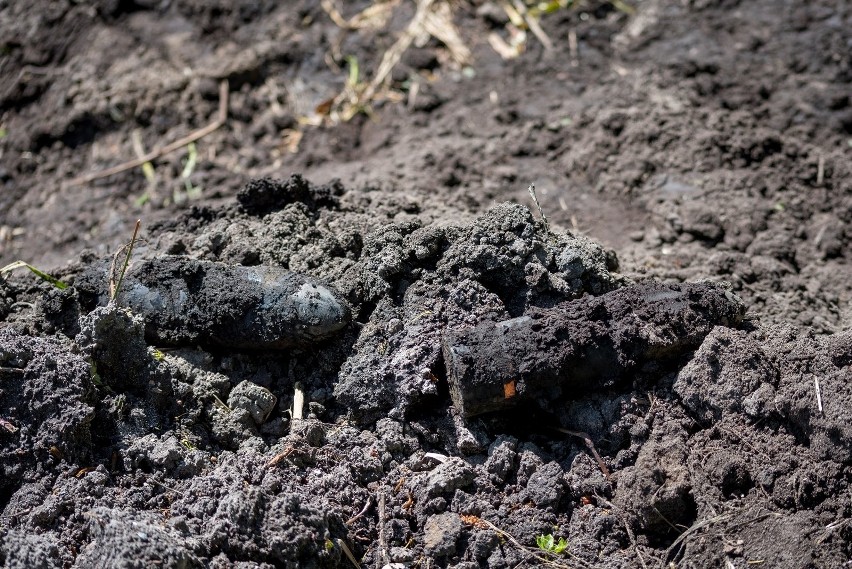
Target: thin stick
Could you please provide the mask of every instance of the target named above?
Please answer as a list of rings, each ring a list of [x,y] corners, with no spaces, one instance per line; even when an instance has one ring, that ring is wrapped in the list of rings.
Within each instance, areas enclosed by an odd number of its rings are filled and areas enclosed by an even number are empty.
[[[379,489],[379,567],[384,567],[388,562],[387,546],[385,532],[385,516],[386,498],[383,491]]]
[[[165,484],[160,482],[153,478],[148,478],[147,481],[155,484],[165,489],[175,493],[183,497],[183,492]]]
[[[821,414],[824,412],[821,394],[821,390],[818,378],[814,376],[814,382],[815,388],[818,407],[819,411]]]
[[[366,503],[360,512],[345,522],[346,525],[349,525],[364,516],[364,515],[372,504],[372,494],[368,499]]]
[[[545,239],[549,238],[549,223],[545,215],[542,207],[537,197],[536,191],[534,182],[529,184],[528,191],[533,201],[538,209],[544,225],[545,233]]]
[[[724,514],[698,522],[682,533],[666,550],[660,564],[661,569],[667,567],[666,563],[674,549],[679,547],[689,534],[714,524],[725,521],[731,518],[734,514]],[[740,527],[752,524],[771,516],[781,517],[781,514],[770,512],[766,512],[745,521],[734,524],[726,527],[725,530],[729,532]]]
[[[141,219],[137,219],[135,226],[133,235],[129,244],[125,245],[127,251],[124,262],[119,275],[117,283],[112,281],[114,274],[115,263],[117,256],[121,250],[114,256],[110,271],[110,284],[111,300],[115,300],[118,294],[129,263],[133,248],[136,241],[141,224]]]
[[[663,567],[673,551],[690,535],[695,532],[706,527],[728,519],[732,516],[730,514],[726,514],[703,520],[694,524],[689,528],[678,536],[678,537],[665,551],[661,563],[661,567]]]
[[[569,49],[570,65],[573,67],[577,67],[579,64],[578,47],[578,41],[576,31],[573,27],[569,29],[568,39]]]
[[[583,440],[587,447],[593,455],[600,469],[608,481],[612,482],[612,476],[610,471],[596,449],[590,437],[587,433],[560,428],[555,428],[557,431],[581,438]]]
[[[536,17],[529,13],[525,5],[518,0],[514,0],[514,6],[517,11],[522,17],[527,26],[530,30],[539,40],[543,45],[547,52],[552,52],[554,48],[552,41],[550,39],[540,26]]]
[[[824,177],[825,161],[824,156],[821,155],[818,160],[817,176],[816,183],[819,186],[823,185]]]
[[[346,542],[339,538],[335,540],[345,555],[356,568],[357,569],[361,569],[361,566],[346,543]]]
[[[220,96],[218,114],[217,118],[209,124],[168,145],[153,150],[142,156],[107,169],[75,178],[69,181],[68,185],[78,185],[87,183],[138,167],[157,158],[180,149],[206,136],[221,127],[227,120],[229,93],[228,80],[222,80],[220,84]]]
[[[419,0],[414,17],[398,39],[385,53],[380,63],[375,76],[358,101],[370,101],[374,96],[379,88],[391,73],[396,65],[413,42],[419,31],[423,29],[423,24],[431,7],[435,0]]]
[[[295,421],[304,419],[304,403],[305,399],[303,387],[300,382],[296,382],[294,386],[294,392],[293,407],[291,413],[292,419]]]

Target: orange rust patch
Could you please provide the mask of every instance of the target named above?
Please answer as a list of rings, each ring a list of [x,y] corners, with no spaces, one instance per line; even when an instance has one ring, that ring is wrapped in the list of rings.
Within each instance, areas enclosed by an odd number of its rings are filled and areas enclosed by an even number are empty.
[[[487,529],[488,525],[481,519],[474,515],[459,514],[461,515],[459,516],[463,523],[473,526],[480,529]]]
[[[504,384],[504,395],[505,399],[510,399],[516,395],[516,380],[511,380]]]

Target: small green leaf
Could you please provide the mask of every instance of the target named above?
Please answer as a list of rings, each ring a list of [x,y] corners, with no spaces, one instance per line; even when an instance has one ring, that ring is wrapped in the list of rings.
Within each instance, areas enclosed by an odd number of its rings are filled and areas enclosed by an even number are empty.
[[[197,163],[197,149],[195,143],[189,143],[187,147],[187,158],[183,169],[181,173],[181,178],[188,179],[191,175],[195,168]]]
[[[61,289],[65,289],[69,286],[60,280],[23,261],[19,260],[5,266],[5,267],[0,268],[0,274],[6,273],[19,268],[27,268],[43,280],[52,284],[57,288]]]
[[[360,70],[358,61],[355,56],[347,56],[346,59],[349,66],[349,72],[347,80],[348,85],[353,87],[359,84]]]
[[[545,551],[549,551],[553,548],[554,540],[552,533],[547,535],[540,535],[536,538],[536,542],[539,548]]]
[[[560,538],[557,542],[552,534],[540,535],[536,537],[536,542],[540,550],[557,555],[562,554],[567,549],[568,543],[565,538]]]
[[[105,385],[100,376],[98,372],[97,367],[94,361],[91,361],[90,366],[90,376],[92,381],[96,386],[101,387]]]
[[[146,179],[149,185],[156,185],[156,175],[154,167],[152,163],[149,161],[142,164],[141,168]]]

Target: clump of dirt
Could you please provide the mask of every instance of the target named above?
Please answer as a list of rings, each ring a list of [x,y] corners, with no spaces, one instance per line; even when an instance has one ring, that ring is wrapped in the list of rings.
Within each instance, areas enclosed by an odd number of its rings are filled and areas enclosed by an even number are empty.
[[[468,53],[463,64],[439,35],[416,37],[388,75],[388,98],[336,125],[327,110],[340,92],[362,88],[419,12],[413,3],[323,3],[95,2],[14,4],[1,13],[0,86],[0,255],[3,265],[20,257],[70,284],[62,291],[26,273],[3,274],[0,284],[0,567],[454,567],[753,567],[841,567],[852,555],[852,475],[850,238],[850,11],[832,0],[801,3],[645,0],[626,10],[623,3],[590,0],[540,17],[541,30],[523,29],[497,2],[452,3],[434,0],[435,21],[448,17]],[[146,224],[119,295],[110,302],[110,264],[139,216]],[[86,176],[167,144],[210,124],[217,127],[180,150],[110,176]],[[528,183],[536,182],[541,209],[526,208]],[[568,542],[564,553],[543,550],[550,537]],[[221,102],[227,102],[228,120],[215,124]]]
[[[376,228],[340,185],[333,201],[316,200],[326,189],[297,178],[252,182],[238,204],[190,214],[156,230],[136,257],[115,302],[105,296],[107,260],[82,263],[62,304],[48,286],[6,291],[14,301],[51,305],[48,311],[82,315],[75,339],[40,339],[25,350],[25,333],[8,331],[0,338],[11,384],[3,392],[4,420],[21,430],[5,433],[5,563],[114,563],[128,558],[167,559],[176,566],[222,566],[238,562],[311,567],[339,566],[352,551],[366,563],[434,561],[509,566],[530,558],[531,549],[500,546],[501,539],[554,533],[568,538],[575,561],[593,564],[604,551],[612,566],[700,555],[675,530],[696,525],[727,531],[786,531],[785,513],[805,508],[833,519],[851,505],[836,500],[852,448],[841,402],[851,357],[848,334],[804,339],[742,326],[743,303],[715,284],[638,286],[616,273],[615,256],[587,239],[561,231],[546,232],[524,205],[502,204],[469,222],[429,222],[397,205],[389,205],[387,222]],[[266,343],[268,327],[247,325],[257,319],[219,319],[215,329],[241,339],[201,343],[186,333],[205,315],[229,314],[258,295],[231,296],[235,277],[276,290],[275,302],[301,302],[298,274],[229,264],[244,259],[247,246],[259,262],[287,258],[286,266],[302,268],[323,257],[314,272],[356,319],[327,329],[323,342]],[[465,366],[474,384],[512,385],[506,406],[488,398],[482,411],[470,412],[482,387],[466,390],[453,347],[479,346]],[[724,557],[787,559],[787,547],[744,543]],[[843,540],[826,537],[820,546],[796,558],[839,559],[848,553]],[[36,330],[42,309],[9,319],[17,328]],[[808,397],[815,377],[828,396],[816,416]],[[29,411],[16,392],[55,402],[63,402]],[[163,345],[162,338],[187,338],[183,348]],[[27,461],[16,458],[24,444],[34,449]],[[286,240],[247,238],[258,234],[291,236]],[[311,327],[289,319],[288,332]],[[531,363],[537,357],[555,369],[552,373]],[[517,360],[516,372],[493,365]],[[362,244],[355,252],[341,247],[342,241]],[[182,255],[162,256],[163,246]]]

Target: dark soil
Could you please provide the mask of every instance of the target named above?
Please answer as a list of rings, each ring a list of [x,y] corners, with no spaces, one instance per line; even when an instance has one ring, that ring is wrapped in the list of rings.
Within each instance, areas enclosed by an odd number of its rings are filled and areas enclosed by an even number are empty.
[[[341,29],[317,2],[0,2],[0,267],[20,258],[72,285],[61,290],[23,270],[0,279],[0,567],[534,567],[842,567],[852,558],[852,12],[846,1],[643,0],[631,12],[608,2],[588,0],[541,18],[553,50],[530,33],[521,56],[506,61],[489,45],[489,33],[510,41],[510,20],[498,2],[443,2],[472,56],[461,66],[439,40],[415,41],[389,77],[397,100],[377,99],[369,112],[333,125],[326,109],[347,80],[346,56],[354,56],[366,81],[416,13],[415,3],[400,1],[380,28]],[[76,180],[177,140],[216,119],[223,79],[229,92],[226,124],[196,141],[195,166],[187,148],[155,159],[147,177],[139,167],[83,183]],[[109,303],[112,265],[139,217],[144,227],[116,301]],[[540,550],[537,536],[568,540],[561,555]],[[371,3],[338,3],[345,19]],[[535,181],[545,222],[526,190]]]

